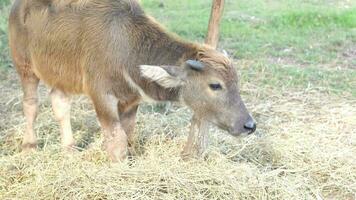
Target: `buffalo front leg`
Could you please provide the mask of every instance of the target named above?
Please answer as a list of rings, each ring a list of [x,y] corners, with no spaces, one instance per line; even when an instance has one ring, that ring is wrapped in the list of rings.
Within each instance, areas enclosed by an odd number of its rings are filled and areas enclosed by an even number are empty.
[[[121,124],[117,107],[118,105],[118,101],[116,97],[112,95],[108,94],[104,94],[99,96],[92,96],[92,98],[98,118],[101,125],[104,136],[104,140],[103,147],[105,151],[106,151],[108,155],[110,160],[114,162],[123,161],[127,156],[127,149],[128,145],[127,136],[123,127]]]
[[[23,91],[24,92],[23,101],[23,110],[26,120],[26,129],[23,137],[22,148],[23,151],[26,152],[36,148],[37,141],[33,125],[37,116],[38,104],[38,99],[37,90],[39,82],[39,79],[31,72],[29,72],[29,73],[25,75],[21,75],[21,79]]]
[[[188,139],[182,153],[182,157],[183,159],[187,159],[193,157],[201,157],[204,153],[206,150],[208,143],[208,123],[204,120],[197,119],[196,117],[193,117],[191,121],[191,125],[189,134]]]
[[[134,135],[136,120],[136,114],[138,109],[138,105],[134,105],[129,107],[125,109],[121,106],[119,104],[119,115],[121,124],[128,138],[128,148],[130,155],[135,155],[135,145],[134,147],[135,141],[135,135]]]
[[[63,148],[67,150],[72,150],[74,146],[74,140],[72,131],[71,126],[70,117],[71,101],[69,95],[68,95],[61,91],[57,89],[52,89],[51,93],[50,94],[55,118],[58,122],[60,124],[61,140]]]

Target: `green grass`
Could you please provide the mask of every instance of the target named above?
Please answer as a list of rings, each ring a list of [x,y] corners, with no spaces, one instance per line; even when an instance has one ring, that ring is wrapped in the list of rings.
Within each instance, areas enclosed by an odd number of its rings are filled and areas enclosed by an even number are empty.
[[[6,66],[10,63],[8,47],[7,30],[7,21],[9,10],[9,1],[7,0],[0,0],[0,44],[0,68]]]
[[[304,28],[326,27],[356,28],[356,9],[352,9],[344,11],[338,13],[334,10],[326,11],[322,12],[314,10],[307,11],[307,10],[300,11],[298,10],[279,14],[279,15],[274,17],[271,22],[273,27],[279,28],[292,27]]]
[[[320,92],[324,92],[331,93],[343,96],[350,96],[356,97],[356,71],[354,70],[321,69],[316,67],[301,68],[293,66],[289,67],[284,67],[276,65],[270,65],[267,67],[262,63],[258,63],[253,67],[241,70],[242,78],[242,83],[249,82],[257,83],[259,88],[266,88],[270,87],[277,88],[283,91],[287,91],[292,88],[296,90],[316,90]]]

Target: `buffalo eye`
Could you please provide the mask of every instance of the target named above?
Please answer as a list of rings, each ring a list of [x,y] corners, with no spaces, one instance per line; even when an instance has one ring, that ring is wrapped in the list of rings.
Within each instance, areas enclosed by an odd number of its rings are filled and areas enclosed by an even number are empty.
[[[213,91],[222,90],[222,88],[221,84],[209,84],[210,89],[215,90]]]

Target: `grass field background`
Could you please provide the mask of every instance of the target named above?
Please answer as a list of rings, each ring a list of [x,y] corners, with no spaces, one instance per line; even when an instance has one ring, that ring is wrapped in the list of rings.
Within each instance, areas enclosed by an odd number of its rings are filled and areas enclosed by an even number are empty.
[[[244,138],[233,138],[211,126],[210,135],[211,139],[207,159],[182,162],[179,155],[187,136],[191,114],[187,108],[176,105],[157,105],[145,104],[140,107],[137,126],[137,148],[140,154],[132,160],[118,164],[110,164],[101,148],[101,134],[92,106],[86,97],[73,98],[72,123],[79,151],[70,157],[60,152],[58,124],[54,121],[48,97],[48,89],[43,84],[40,89],[40,111],[36,126],[39,143],[38,151],[30,155],[20,154],[21,137],[25,126],[21,103],[22,94],[16,73],[12,66],[7,41],[7,19],[11,1],[0,0],[0,195],[0,199],[212,199],[352,199],[356,198],[356,9],[356,2],[351,0],[227,0],[223,21],[221,25],[221,40],[218,48],[227,50],[232,57],[239,72],[242,95],[248,107],[258,122],[258,130],[255,135]],[[211,4],[211,0],[163,0],[142,0],[142,4],[147,12],[155,17],[171,31],[186,39],[203,42],[206,33]]]

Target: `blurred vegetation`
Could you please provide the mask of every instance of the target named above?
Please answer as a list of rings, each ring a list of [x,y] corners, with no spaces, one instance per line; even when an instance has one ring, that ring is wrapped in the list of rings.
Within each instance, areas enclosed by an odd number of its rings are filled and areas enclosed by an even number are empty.
[[[10,1],[11,0],[0,0],[0,67],[7,66],[10,64],[8,49],[7,28],[7,22],[9,10],[10,6],[9,7]]]

